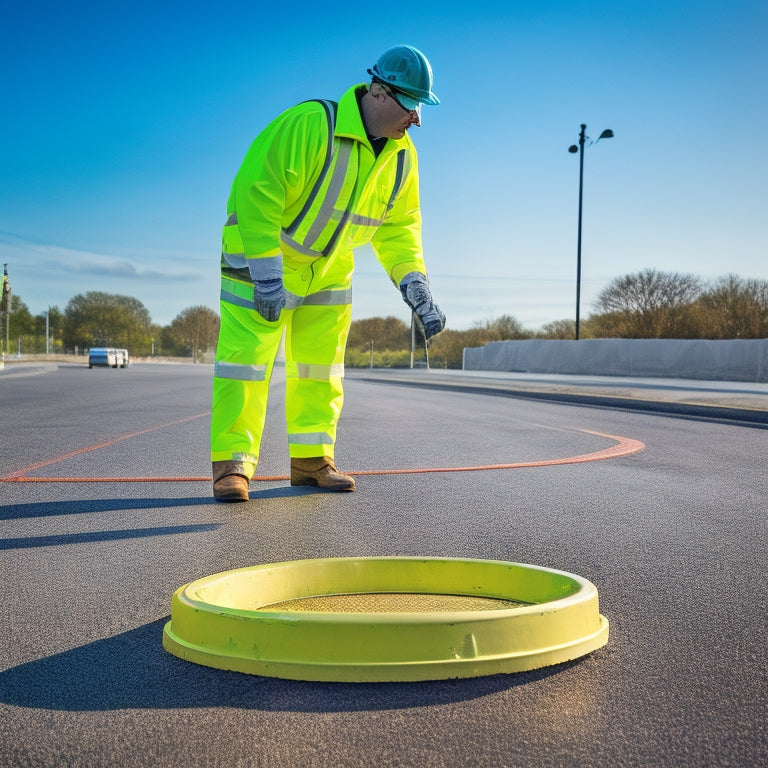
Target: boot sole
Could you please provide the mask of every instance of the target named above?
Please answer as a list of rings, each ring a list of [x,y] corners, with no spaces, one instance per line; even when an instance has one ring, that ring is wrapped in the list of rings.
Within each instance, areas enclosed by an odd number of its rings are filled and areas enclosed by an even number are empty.
[[[295,481],[292,478],[290,485],[294,487],[314,487],[322,490],[335,491],[355,491],[355,485],[345,486],[328,486],[320,485],[317,481],[310,479]]]

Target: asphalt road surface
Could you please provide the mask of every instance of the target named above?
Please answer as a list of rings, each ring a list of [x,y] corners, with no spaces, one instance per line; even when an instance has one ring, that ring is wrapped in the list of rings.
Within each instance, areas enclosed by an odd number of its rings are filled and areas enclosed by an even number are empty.
[[[136,363],[123,371],[71,365],[7,366],[0,374],[0,574],[3,588],[0,669],[0,764],[7,766],[377,766],[540,766],[759,766],[768,764],[767,708],[766,508],[768,504],[766,394],[729,384],[721,410],[712,383],[701,408],[677,385],[643,385],[643,397],[607,390],[532,379],[510,386],[425,373],[350,372],[336,455],[340,469],[359,473],[357,493],[335,494],[290,487],[284,479],[255,480],[248,504],[226,505],[212,502],[207,447],[211,367]],[[233,568],[295,559],[386,555],[485,558],[533,564],[580,574],[595,584],[611,627],[608,645],[575,661],[525,673],[419,683],[307,683],[221,671],[177,659],[161,647],[173,590],[191,580]],[[282,478],[288,473],[280,375],[276,375],[258,477]],[[574,463],[617,445],[635,446],[623,455]],[[394,470],[453,469],[458,471],[389,474]]]

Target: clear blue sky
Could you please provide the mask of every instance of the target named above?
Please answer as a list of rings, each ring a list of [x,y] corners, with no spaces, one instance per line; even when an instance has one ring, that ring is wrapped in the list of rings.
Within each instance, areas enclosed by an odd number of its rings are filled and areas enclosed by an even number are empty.
[[[708,280],[728,273],[768,280],[768,3],[764,0],[646,0],[642,2],[551,1],[366,3],[156,2],[73,2],[3,3],[0,13],[0,104],[0,261],[8,263],[13,289],[36,315],[52,304],[64,309],[71,296],[93,290],[132,295],[144,303],[156,323],[167,324],[186,307],[201,304],[217,309],[220,234],[230,183],[252,138],[280,111],[310,97],[338,98],[350,85],[367,80],[366,70],[389,45],[408,42],[423,50],[432,62],[440,106],[423,108],[424,127],[411,129],[420,157],[425,253],[435,295],[456,330],[510,313],[530,329],[574,315],[579,156],[567,153],[584,121],[593,140],[607,127],[616,137],[588,147],[585,156],[582,317],[590,313],[593,297],[613,278],[647,268],[696,274]],[[368,248],[358,252],[353,317],[393,314],[407,320],[408,311]]]

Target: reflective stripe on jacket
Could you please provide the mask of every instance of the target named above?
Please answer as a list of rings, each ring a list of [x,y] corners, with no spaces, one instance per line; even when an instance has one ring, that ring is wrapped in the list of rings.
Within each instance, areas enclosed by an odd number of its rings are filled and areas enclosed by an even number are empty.
[[[282,277],[283,259],[298,266],[370,243],[391,279],[397,284],[407,272],[425,272],[422,254],[417,155],[409,136],[387,142],[379,156],[375,157],[364,129],[356,94],[365,84],[348,89],[339,103],[336,115],[333,102],[309,101],[287,110],[272,122],[253,142],[232,185],[222,243],[222,271],[227,277],[246,281]]]

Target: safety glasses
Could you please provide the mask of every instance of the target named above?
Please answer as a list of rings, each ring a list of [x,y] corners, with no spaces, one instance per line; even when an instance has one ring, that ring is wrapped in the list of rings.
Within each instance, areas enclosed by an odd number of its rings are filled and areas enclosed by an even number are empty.
[[[391,97],[404,111],[409,112],[416,121],[420,121],[421,104],[418,100],[403,92],[395,89],[383,82],[379,81],[380,85],[387,95]]]

